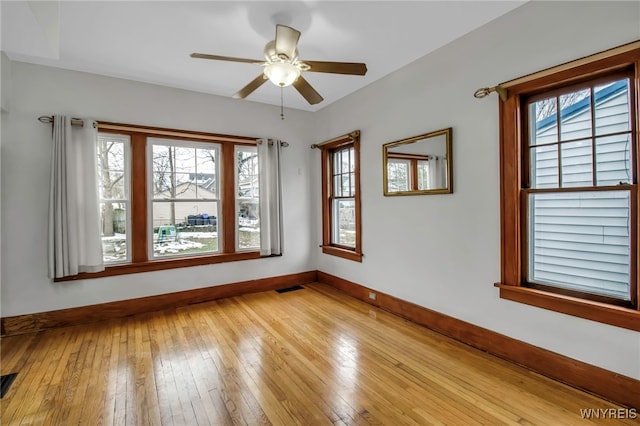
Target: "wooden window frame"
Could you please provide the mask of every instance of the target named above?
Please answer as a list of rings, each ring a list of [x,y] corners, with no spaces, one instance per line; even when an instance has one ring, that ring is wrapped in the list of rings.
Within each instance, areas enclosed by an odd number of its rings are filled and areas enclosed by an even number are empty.
[[[640,280],[638,276],[638,248],[640,244],[640,198],[638,192],[638,166],[640,162],[640,115],[637,110],[640,93],[640,49],[635,45],[632,49],[613,49],[609,55],[605,52],[548,70],[527,78],[518,79],[502,86],[507,90],[506,98],[500,100],[500,164],[501,236],[501,281],[494,285],[499,288],[501,298],[632,330],[640,331],[640,310],[638,304],[640,297]],[[619,306],[601,298],[587,298],[576,292],[559,291],[539,286],[533,287],[526,284],[526,249],[524,245],[526,240],[527,218],[524,200],[528,189],[525,182],[526,164],[523,153],[526,138],[525,99],[543,93],[564,87],[590,82],[602,77],[613,76],[622,72],[631,72],[630,98],[633,118],[631,125],[632,144],[631,151],[634,166],[632,180],[625,188],[630,191],[631,217],[635,219],[630,239],[631,251],[630,255],[631,267],[630,284],[633,292],[631,306]]]
[[[130,259],[128,263],[107,264],[104,271],[93,273],[81,273],[77,275],[55,279],[56,282],[121,275],[211,264],[260,258],[260,250],[237,250],[236,245],[235,156],[235,146],[240,145],[257,145],[257,138],[142,126],[116,123],[98,122],[98,132],[129,135],[130,141],[130,203],[131,207],[130,236]],[[148,246],[149,218],[148,213],[149,197],[147,181],[149,177],[148,171],[147,138],[151,137],[219,144],[220,148],[220,159],[222,167],[220,180],[219,211],[222,219],[219,223],[218,234],[223,249],[218,253],[170,258],[160,258],[150,259]]]
[[[360,131],[355,131],[331,140],[317,146],[321,149],[322,201],[323,240],[321,247],[323,253],[358,262],[362,262],[361,222],[360,180]],[[355,247],[349,247],[332,243],[332,237],[333,215],[331,206],[333,198],[332,171],[332,155],[335,151],[353,146],[354,152],[354,173],[355,181],[354,186],[355,220]]]

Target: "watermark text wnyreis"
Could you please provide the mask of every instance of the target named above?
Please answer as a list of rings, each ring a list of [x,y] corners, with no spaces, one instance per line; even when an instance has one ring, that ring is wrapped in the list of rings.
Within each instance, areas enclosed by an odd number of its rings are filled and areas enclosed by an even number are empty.
[[[580,414],[583,419],[634,419],[638,418],[638,413],[637,409],[633,408],[607,408],[603,409],[599,408],[585,408],[580,410]]]

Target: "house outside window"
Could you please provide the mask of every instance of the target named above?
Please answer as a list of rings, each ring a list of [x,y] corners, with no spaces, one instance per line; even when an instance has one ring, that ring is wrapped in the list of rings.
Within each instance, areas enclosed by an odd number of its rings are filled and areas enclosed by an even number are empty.
[[[323,242],[322,247],[323,253],[337,256],[356,261],[361,261],[362,257],[361,240],[360,183],[359,151],[360,133],[356,131],[329,141],[319,146],[322,150]]]
[[[598,54],[591,60],[584,58],[573,66],[568,64],[511,85],[506,84],[508,97],[501,102],[501,211],[502,277],[498,287],[503,298],[640,331],[640,312],[638,308],[638,209],[638,104],[637,99],[640,49],[615,49],[609,54]]]

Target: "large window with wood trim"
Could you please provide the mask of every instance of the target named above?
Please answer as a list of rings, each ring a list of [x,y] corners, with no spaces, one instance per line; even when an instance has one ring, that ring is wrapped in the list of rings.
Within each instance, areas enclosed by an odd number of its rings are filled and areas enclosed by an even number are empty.
[[[322,151],[323,241],[322,247],[324,253],[333,255],[360,262],[362,257],[361,242],[361,231],[359,159],[359,130],[319,145]]]
[[[640,50],[636,48],[581,62],[508,87],[508,98],[501,103],[501,123],[502,281],[499,285],[502,297],[627,328],[640,329],[638,270],[638,147],[638,105]]]
[[[107,123],[99,123],[98,146],[97,150],[103,255],[106,271],[93,274],[83,274],[70,279],[87,276],[103,276],[245,259],[258,258],[260,245],[258,162],[256,138],[220,135]]]

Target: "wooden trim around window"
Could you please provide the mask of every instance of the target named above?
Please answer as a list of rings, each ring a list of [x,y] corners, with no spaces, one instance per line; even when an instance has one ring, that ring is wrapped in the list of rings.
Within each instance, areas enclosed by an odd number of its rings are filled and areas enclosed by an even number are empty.
[[[640,409],[640,381],[524,342],[412,303],[324,272],[317,271],[318,282],[326,284],[362,301],[385,310],[461,342],[553,379],[623,405]],[[377,297],[374,301],[368,296],[373,292]],[[313,288],[322,291],[318,286]]]
[[[495,286],[500,289],[500,297],[504,299],[522,303],[570,315],[640,332],[640,311],[633,309],[555,293],[526,287],[507,285],[496,283]]]
[[[235,169],[236,165],[234,155],[235,147],[231,144],[221,144],[221,151],[222,174],[221,179],[221,195],[220,199],[222,204],[221,208],[222,212],[222,252],[227,254],[234,253],[236,249],[236,228],[237,224],[235,196]],[[228,201],[233,199],[233,203]]]
[[[158,259],[126,264],[113,264],[108,266],[104,271],[92,273],[82,273],[72,276],[57,278],[53,281],[59,282],[89,279],[138,273],[205,265],[245,260],[258,259],[262,257],[258,251],[244,251],[233,253],[224,253],[205,256],[206,255],[190,257],[162,259]]]
[[[131,234],[131,262],[134,264],[147,261],[148,257],[148,235],[147,220],[148,216],[147,181],[147,171],[146,167],[147,155],[146,135],[138,133],[130,134],[131,174],[130,202],[131,208],[131,228],[139,231]],[[109,269],[110,265],[105,268]]]
[[[325,254],[331,255],[358,262],[361,262],[363,256],[362,254],[350,249],[333,246],[329,245],[329,246],[322,245],[322,252]]]
[[[322,233],[323,241],[321,247],[323,253],[339,257],[358,262],[362,262],[361,215],[360,182],[360,131],[357,130],[350,133],[316,145],[321,151],[322,211],[322,223],[323,229]],[[354,149],[355,169],[354,173],[355,179],[355,192],[354,196],[355,212],[355,231],[356,235],[355,248],[342,247],[332,243],[331,234],[332,229],[331,196],[332,175],[331,164],[331,155],[332,151],[346,145],[353,145]]]
[[[570,67],[566,65],[553,69],[555,73],[545,71],[530,77],[514,80],[509,83],[507,99],[499,101],[500,113],[500,138],[501,262],[501,281],[495,285],[500,289],[501,298],[640,332],[640,312],[638,304],[640,297],[640,280],[638,270],[638,247],[640,243],[640,202],[637,167],[640,162],[640,115],[636,110],[635,121],[632,125],[632,156],[635,160],[632,181],[622,189],[630,190],[631,215],[638,221],[630,237],[631,245],[630,260],[637,263],[631,265],[630,282],[635,291],[630,296],[632,307],[625,307],[579,297],[579,294],[570,295],[539,288],[526,287],[527,266],[524,258],[527,223],[524,198],[527,191],[524,184],[522,142],[526,135],[521,123],[523,98],[569,85],[582,83],[634,69],[633,83],[635,92],[630,94],[631,107],[637,109],[640,96],[640,49],[637,41],[633,49],[613,49],[605,55],[593,55],[590,60],[580,60]],[[608,188],[595,188],[599,190]]]
[[[259,138],[243,136],[236,136],[210,133],[163,128],[146,126],[127,124],[104,122],[98,122],[98,131],[114,131],[124,133],[136,132],[153,136],[154,137],[171,138],[213,142],[229,142],[254,145],[258,143]]]
[[[499,86],[505,89],[527,83],[533,80],[541,79],[545,77],[563,72],[573,73],[576,68],[585,65],[589,65],[595,62],[606,60],[610,58],[628,54],[630,52],[640,50],[640,40],[633,42],[591,55],[559,65],[536,72],[499,84]]]

